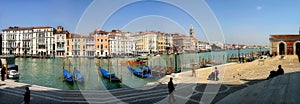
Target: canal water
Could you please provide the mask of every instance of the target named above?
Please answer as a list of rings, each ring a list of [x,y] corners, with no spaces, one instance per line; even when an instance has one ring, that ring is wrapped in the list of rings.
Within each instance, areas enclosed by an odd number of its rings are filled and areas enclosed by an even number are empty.
[[[127,87],[135,88],[136,87],[140,87],[145,85],[149,82],[154,82],[164,76],[163,74],[153,74],[153,78],[145,78],[143,79],[135,76],[127,69],[127,65],[123,64],[129,60],[133,60],[133,58],[123,58],[101,59],[75,58],[66,58],[44,59],[20,58],[16,58],[16,63],[19,67],[20,78],[17,81],[19,82],[38,85],[66,90],[100,90],[113,89]],[[245,50],[232,50],[217,52],[198,53],[192,54],[180,54],[177,62],[178,62],[177,66],[181,71],[185,71],[189,70],[190,63],[198,63],[201,58],[208,60],[209,59],[212,61],[218,61],[222,63],[226,63],[227,55],[233,56],[237,55],[239,51],[241,55],[242,54],[249,54],[252,52],[266,51],[269,49],[247,49]],[[175,67],[174,59],[174,55],[164,55],[160,56],[149,56],[148,66],[156,68],[152,70],[163,73],[165,72],[157,67],[167,67],[171,66]],[[84,77],[84,83],[80,84],[76,82],[72,84],[68,83],[63,79],[62,70],[64,61],[65,63],[64,67],[72,73],[75,66],[83,75]],[[100,66],[113,72],[121,79],[122,79],[122,83],[115,83],[103,78],[99,71],[98,64],[100,60]],[[132,66],[134,67],[138,69],[138,66]]]

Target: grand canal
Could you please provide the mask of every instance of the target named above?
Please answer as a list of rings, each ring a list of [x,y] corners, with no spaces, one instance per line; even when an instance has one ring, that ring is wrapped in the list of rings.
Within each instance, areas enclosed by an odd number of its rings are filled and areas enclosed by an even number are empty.
[[[125,87],[140,87],[145,85],[149,82],[154,82],[164,76],[162,73],[165,71],[157,71],[160,69],[153,69],[153,71],[161,72],[161,74],[153,74],[153,78],[147,78],[143,79],[135,76],[130,73],[127,68],[127,65],[123,63],[129,60],[134,60],[131,58],[123,58],[101,59],[75,58],[66,58],[44,59],[20,58],[16,58],[16,63],[19,67],[20,78],[17,81],[24,83],[32,84],[61,89],[68,90],[98,90],[113,89]],[[248,49],[244,50],[232,50],[217,52],[198,53],[192,54],[180,54],[177,62],[177,66],[183,71],[189,70],[190,63],[198,63],[199,59],[203,58],[207,60],[208,58],[212,61],[217,61],[221,63],[226,63],[227,55],[236,56],[239,52],[243,54],[248,54],[252,52],[265,51],[269,49]],[[74,66],[82,73],[84,77],[84,83],[76,83],[71,84],[64,81],[62,74],[63,63],[65,63],[65,69],[69,69],[72,74]],[[171,62],[170,60],[174,59],[174,55],[164,55],[160,56],[155,56],[149,57],[148,65],[151,67],[157,68],[157,66],[163,67],[174,66],[174,61]],[[113,83],[108,80],[103,78],[99,72],[98,65],[99,60],[100,62],[100,66],[106,69],[109,69],[122,79],[122,83]]]

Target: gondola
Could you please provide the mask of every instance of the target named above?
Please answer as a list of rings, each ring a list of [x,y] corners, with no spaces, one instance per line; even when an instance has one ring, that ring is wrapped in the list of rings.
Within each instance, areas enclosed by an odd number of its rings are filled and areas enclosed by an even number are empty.
[[[115,73],[111,73],[104,69],[105,68],[101,68],[99,69],[103,77],[107,79],[112,81],[113,82],[121,82],[121,80],[117,77],[116,77]]]
[[[147,70],[143,68],[140,70],[135,69],[129,66],[127,66],[128,70],[138,77],[144,78],[148,78],[151,77],[150,69],[147,68]]]
[[[80,83],[83,83],[84,80],[82,79],[84,78],[82,74],[81,75],[80,71],[75,68],[74,69],[73,74],[76,81]]]
[[[70,83],[73,83],[73,79],[72,74],[70,74],[68,70],[64,69],[63,70],[63,75],[65,80]]]

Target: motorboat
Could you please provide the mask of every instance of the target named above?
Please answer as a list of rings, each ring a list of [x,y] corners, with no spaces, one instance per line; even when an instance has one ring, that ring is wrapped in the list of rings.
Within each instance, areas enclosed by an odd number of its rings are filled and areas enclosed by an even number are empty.
[[[19,78],[19,74],[20,76],[19,72],[18,72],[15,70],[8,70],[8,77],[11,79],[15,79]]]

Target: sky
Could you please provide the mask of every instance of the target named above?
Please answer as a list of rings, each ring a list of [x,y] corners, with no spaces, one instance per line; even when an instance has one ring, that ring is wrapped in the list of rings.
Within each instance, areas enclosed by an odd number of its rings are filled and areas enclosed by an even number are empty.
[[[119,29],[130,32],[147,31],[160,31],[168,33],[180,33],[188,35],[189,33],[190,24],[192,24],[194,28],[196,38],[202,41],[210,42],[219,41],[228,43],[252,45],[269,45],[269,34],[297,34],[300,26],[299,0],[287,0],[285,1],[279,0],[195,0],[183,1],[185,0],[165,0],[161,1],[147,0],[138,1],[132,0],[60,0],[1,0],[0,19],[0,29],[4,29],[13,26],[27,27],[28,26],[51,26],[55,28],[58,26],[63,26],[65,30],[67,30],[73,33],[84,34],[86,35],[96,29],[101,29],[106,31],[110,31],[114,29]]]

